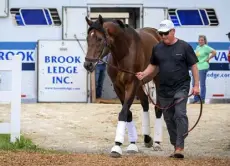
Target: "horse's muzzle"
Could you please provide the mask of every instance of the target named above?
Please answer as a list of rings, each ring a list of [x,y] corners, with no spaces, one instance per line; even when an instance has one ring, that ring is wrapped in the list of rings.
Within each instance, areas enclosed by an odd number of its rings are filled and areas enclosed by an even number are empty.
[[[94,71],[95,67],[93,66],[95,66],[93,62],[91,62],[85,61],[84,63],[84,67],[87,71],[92,72]]]

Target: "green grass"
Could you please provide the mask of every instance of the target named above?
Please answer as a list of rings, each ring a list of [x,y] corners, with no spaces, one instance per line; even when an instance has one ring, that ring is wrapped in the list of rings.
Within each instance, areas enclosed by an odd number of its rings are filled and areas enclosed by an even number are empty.
[[[0,149],[5,150],[13,150],[20,149],[29,150],[29,149],[33,150],[37,149],[37,146],[33,144],[31,140],[29,139],[27,139],[22,136],[20,136],[20,142],[18,139],[15,143],[11,143],[10,140],[10,135],[8,134],[1,134],[0,137]]]
[[[58,151],[48,150],[40,148],[36,145],[29,139],[24,137],[24,136],[21,135],[20,138],[20,140],[18,140],[14,143],[11,143],[10,140],[10,135],[8,134],[0,134],[0,150],[5,150],[16,151],[20,150],[25,151],[40,152],[45,153],[54,153]]]

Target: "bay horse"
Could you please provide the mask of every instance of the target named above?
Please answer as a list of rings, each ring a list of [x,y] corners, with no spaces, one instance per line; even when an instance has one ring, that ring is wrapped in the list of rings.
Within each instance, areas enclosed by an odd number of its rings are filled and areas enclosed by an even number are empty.
[[[147,28],[135,29],[131,27],[119,20],[105,21],[100,14],[97,20],[93,21],[85,17],[86,21],[89,26],[87,38],[87,54],[85,58],[84,67],[87,71],[92,72],[94,71],[97,64],[100,60],[110,52],[111,56],[108,57],[107,72],[113,84],[114,89],[122,105],[122,109],[119,113],[115,139],[115,145],[112,147],[110,155],[113,157],[121,157],[122,151],[121,146],[124,142],[125,129],[128,128],[128,136],[130,144],[127,148],[127,152],[138,152],[138,148],[136,144],[137,138],[137,134],[136,129],[130,108],[136,95],[140,100],[143,109],[142,116],[142,133],[144,136],[144,145],[149,148],[153,146],[153,141],[150,135],[150,128],[149,105],[148,97],[142,88],[143,83],[136,78],[135,73],[143,70],[148,66],[152,52],[153,46],[155,46],[161,39],[155,28]],[[158,150],[161,148],[160,144],[162,141],[162,111],[155,107],[155,113],[156,117],[154,131],[154,148]],[[159,86],[158,75],[158,69],[144,82],[148,82],[153,79],[157,90]]]

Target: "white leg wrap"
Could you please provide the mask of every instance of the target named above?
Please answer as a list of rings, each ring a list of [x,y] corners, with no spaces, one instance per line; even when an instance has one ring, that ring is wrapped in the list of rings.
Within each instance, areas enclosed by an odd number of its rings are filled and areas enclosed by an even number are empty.
[[[135,123],[132,121],[127,123],[128,134],[129,142],[136,142],[138,137],[137,135],[136,126],[135,128]]]
[[[123,144],[124,140],[125,131],[127,122],[122,121],[118,121],[117,130],[116,128],[116,133],[115,142],[119,142]]]
[[[136,144],[130,144],[127,148],[127,152],[138,152],[138,148]]]
[[[162,142],[162,132],[163,128],[162,123],[162,118],[157,118],[155,122],[154,129],[154,142]]]
[[[145,135],[150,135],[150,121],[149,112],[142,112],[142,134]]]
[[[114,145],[111,150],[111,152],[115,152],[121,155],[122,155],[122,150],[120,146],[116,145]]]

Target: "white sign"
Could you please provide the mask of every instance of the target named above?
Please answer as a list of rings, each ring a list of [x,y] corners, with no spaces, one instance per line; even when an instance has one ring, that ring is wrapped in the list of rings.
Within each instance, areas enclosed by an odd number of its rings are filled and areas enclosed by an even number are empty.
[[[78,42],[76,41],[39,41],[38,44],[38,89],[38,102],[87,102],[87,71],[85,70],[83,65],[85,60],[84,61],[85,56]],[[85,51],[86,42],[80,42]]]
[[[217,52],[216,56],[211,59],[210,62],[211,63],[229,63],[228,58],[228,50],[216,50]]]

